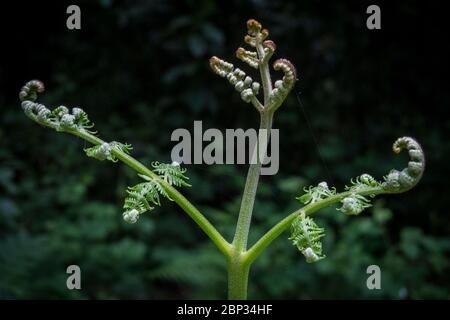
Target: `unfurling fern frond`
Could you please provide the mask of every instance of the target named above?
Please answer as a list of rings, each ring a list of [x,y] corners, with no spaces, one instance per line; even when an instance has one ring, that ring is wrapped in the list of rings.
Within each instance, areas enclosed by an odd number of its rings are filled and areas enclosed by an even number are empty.
[[[161,163],[156,161],[151,164],[155,169],[153,171],[159,175],[161,179],[172,185],[179,187],[186,186],[192,186],[186,182],[189,178],[184,175],[186,169],[181,168],[179,163],[175,162],[169,164]]]
[[[366,191],[381,187],[381,183],[369,174],[365,173],[357,177],[355,180],[351,179],[351,186],[345,186],[345,190],[350,191],[353,193],[357,193]],[[351,203],[354,201],[348,200],[347,199],[347,203]],[[372,194],[371,193],[370,197],[374,197],[376,195]]]
[[[167,194],[166,190],[162,187],[160,183],[155,180],[155,179],[145,175],[139,174],[138,175],[138,176],[151,183],[152,187],[153,188],[161,195],[166,198],[172,201],[172,200],[168,194]],[[159,203],[158,204],[159,206]]]
[[[391,193],[398,193],[406,191],[414,187],[420,180],[423,174],[425,167],[425,157],[421,146],[416,140],[410,137],[403,137],[396,140],[393,145],[393,151],[398,154],[404,149],[407,149],[411,160],[408,162],[408,166],[401,171],[393,170],[383,179],[385,180],[382,185],[383,189]]]
[[[330,189],[327,183],[325,182],[320,182],[317,187],[309,186],[308,188],[304,188],[304,192],[306,193],[301,196],[295,198],[305,204],[310,204],[317,202],[317,201],[325,199],[336,194],[336,190],[334,187]]]
[[[22,88],[19,94],[19,97],[22,102],[21,106],[25,114],[34,121],[40,124],[54,129],[57,131],[63,131],[70,132],[83,130],[93,134],[96,132],[89,131],[94,125],[89,119],[86,113],[81,108],[72,108],[71,113],[68,108],[64,106],[60,106],[51,111],[50,109],[43,105],[35,102],[38,93],[42,93],[44,90],[44,84],[38,80],[33,80],[26,83]]]
[[[425,160],[424,153],[420,145],[415,139],[408,137],[403,137],[396,140],[393,145],[393,152],[400,153],[402,149],[407,149],[410,157],[407,167],[402,170],[393,170],[385,177],[383,182],[378,181],[373,177],[366,173],[359,176],[355,179],[351,179],[351,185],[345,187],[346,192],[340,199],[342,206],[336,209],[348,215],[358,215],[367,208],[372,207],[370,199],[381,193],[398,193],[406,191],[415,186],[420,180],[423,174],[425,166]],[[314,204],[337,194],[335,189],[330,189],[326,183],[322,182],[316,187],[304,188],[305,194],[295,198],[305,204]]]
[[[318,227],[316,223],[302,211],[294,220],[291,225],[291,235],[289,239],[293,241],[293,243],[306,258],[306,262],[311,263],[316,262],[326,257],[326,256],[322,254],[322,247],[321,238],[325,236],[324,228]]]
[[[260,23],[254,19],[249,19],[247,22],[247,33],[248,33],[244,38],[245,42],[251,46],[256,47],[261,43],[269,36],[269,32],[267,29],[263,29],[261,23]]]
[[[160,193],[163,189],[159,183],[154,179],[148,178],[146,182],[140,183],[132,187],[129,187],[127,191],[127,196],[125,199],[123,208],[126,210],[123,214],[124,220],[129,223],[133,223],[137,221],[140,214],[144,213],[144,212],[153,210],[155,205],[160,205],[160,194],[167,197],[167,192]],[[129,217],[132,212],[138,214],[137,218],[129,221],[126,217]]]
[[[89,119],[87,113],[83,110],[80,108],[72,108],[72,114],[74,117],[74,121],[77,125],[82,127],[86,129],[92,128],[94,125]]]
[[[284,72],[284,77],[274,83],[274,87],[272,90],[272,82],[270,79],[268,64],[276,49],[276,44],[271,40],[266,40],[269,35],[268,29],[263,29],[261,24],[253,19],[247,20],[247,34],[244,39],[247,44],[257,50],[247,50],[241,47],[236,50],[236,57],[253,68],[260,69],[264,92],[264,105],[258,100],[257,96],[259,92],[260,86],[259,82],[254,81],[241,70],[237,68],[235,69],[233,64],[220,59],[214,55],[210,60],[210,65],[213,71],[220,76],[226,78],[241,94],[241,98],[247,103],[251,102],[255,107],[260,112],[266,109],[273,111],[280,107],[297,80],[297,76],[296,69],[293,64],[286,59],[280,59],[276,60],[273,66],[274,70],[280,70]]]
[[[140,183],[132,187],[129,187],[127,191],[128,196],[125,200],[124,209],[138,209],[139,213],[143,213],[149,210],[153,210],[153,205],[160,205],[159,189],[155,186],[160,184],[156,180],[151,180],[151,181]]]
[[[19,93],[19,97],[21,101],[27,101],[27,100],[31,101],[35,101],[37,98],[37,94],[45,91],[45,87],[43,83],[41,81],[37,80],[31,80],[24,85]]]
[[[281,70],[284,74],[282,80],[275,81],[274,85],[275,87],[270,94],[270,108],[277,109],[283,102],[286,98],[289,93],[297,80],[297,72],[295,67],[289,60],[285,59],[279,59],[274,62],[273,66],[274,70]]]
[[[113,162],[117,162],[118,160],[114,154],[113,150],[124,152],[129,154],[133,148],[130,144],[125,144],[114,141],[108,143],[104,143],[100,145],[96,145],[96,146],[84,149],[85,152],[88,157],[91,157],[101,161],[105,160],[109,160]]]
[[[336,210],[343,212],[347,215],[358,215],[365,209],[372,206],[369,199],[359,194],[351,194],[351,195],[341,200],[342,206]]]
[[[160,196],[164,197],[172,201],[172,200],[165,189],[157,179],[144,175],[140,174],[138,175],[147,181],[128,188],[126,197],[124,203],[125,212],[123,214],[124,220],[129,223],[135,223],[138,219],[139,215],[145,212],[153,210],[155,205],[161,206]],[[166,164],[157,162],[153,162],[154,172],[158,174],[159,178],[171,185],[180,187],[183,186],[191,186],[185,181],[189,178],[184,175],[187,169],[182,169],[178,163]],[[132,219],[129,217],[134,217],[137,212],[138,216]]]
[[[351,186],[347,186],[346,185],[345,190],[355,191],[361,191],[369,189],[369,188],[378,187],[382,184],[369,174],[365,173],[357,177],[355,180],[351,179]]]

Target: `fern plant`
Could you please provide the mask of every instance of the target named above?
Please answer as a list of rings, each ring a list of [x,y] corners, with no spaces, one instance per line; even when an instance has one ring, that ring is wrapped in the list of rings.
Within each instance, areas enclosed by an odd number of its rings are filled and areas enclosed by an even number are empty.
[[[380,194],[389,194],[405,192],[414,187],[422,177],[425,166],[424,152],[418,142],[410,137],[401,137],[393,143],[393,152],[398,153],[403,150],[408,151],[410,159],[406,168],[400,170],[393,170],[379,181],[367,173],[350,180],[350,184],[341,193],[324,182],[304,189],[303,193],[296,198],[303,206],[288,215],[277,223],[252,245],[248,248],[248,238],[262,162],[258,159],[255,163],[250,164],[242,197],[234,238],[228,242],[209,221],[177,188],[190,187],[186,173],[186,169],[176,162],[169,164],[154,162],[149,167],[131,157],[132,146],[125,143],[104,141],[92,130],[93,126],[86,113],[82,109],[60,106],[52,110],[36,102],[38,93],[44,92],[44,85],[40,81],[32,80],[22,88],[19,95],[23,110],[27,116],[40,125],[77,136],[94,145],[84,150],[88,156],[99,160],[120,161],[136,171],[142,182],[127,189],[123,209],[123,219],[129,223],[136,223],[142,215],[161,205],[163,198],[173,201],[191,218],[210,239],[226,259],[228,270],[228,298],[233,299],[245,299],[247,295],[248,278],[251,265],[268,246],[286,230],[291,229],[290,240],[305,258],[307,263],[314,263],[325,258],[321,241],[325,234],[325,230],[316,224],[312,215],[323,208],[338,203],[337,210],[347,215],[358,215],[371,205],[372,198]],[[212,57],[209,62],[213,72],[226,79],[240,94],[243,101],[252,105],[258,112],[260,119],[260,128],[265,130],[268,139],[274,115],[293,88],[297,78],[297,72],[293,64],[286,59],[279,59],[273,62],[273,70],[283,72],[282,78],[272,83],[269,63],[276,49],[275,43],[268,39],[269,33],[267,29],[263,29],[260,23],[252,19],[247,22],[247,34],[244,39],[251,49],[238,48],[236,52],[237,58],[252,68],[259,70],[260,82],[254,80],[243,71],[232,64],[217,57]],[[265,151],[266,146],[258,142],[255,147],[258,152]]]

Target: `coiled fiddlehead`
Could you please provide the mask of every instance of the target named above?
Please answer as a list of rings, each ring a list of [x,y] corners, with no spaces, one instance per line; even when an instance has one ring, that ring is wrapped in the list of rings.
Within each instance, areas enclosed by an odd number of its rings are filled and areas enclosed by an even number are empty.
[[[281,70],[285,74],[282,80],[278,80],[274,83],[275,88],[271,89],[272,86],[268,69],[268,63],[276,49],[276,44],[271,40],[266,40],[269,34],[268,29],[263,29],[260,23],[253,19],[247,20],[247,34],[244,39],[247,44],[256,49],[256,51],[249,50],[239,47],[236,51],[236,57],[240,60],[246,63],[251,67],[257,69],[259,68],[269,84],[265,84],[267,100],[263,106],[257,97],[260,87],[260,83],[253,80],[249,77],[240,69],[234,67],[234,65],[215,56],[212,57],[209,62],[212,70],[221,77],[227,78],[237,91],[241,93],[241,99],[248,103],[251,102],[255,107],[259,111],[269,110],[274,111],[281,105],[294,85],[297,78],[296,70],[292,63],[285,59],[279,59],[275,61],[273,66],[274,70]]]
[[[88,130],[94,126],[90,121],[86,113],[80,108],[72,108],[71,113],[67,107],[63,106],[58,107],[51,111],[44,105],[35,102],[37,98],[37,94],[44,92],[45,88],[43,83],[38,80],[31,80],[24,85],[20,91],[19,97],[22,102],[21,105],[24,112],[28,117],[39,124],[55,129],[57,131],[67,131],[65,132],[84,130],[90,133],[96,133]]]
[[[283,102],[293,87],[297,78],[297,74],[296,69],[292,63],[286,59],[279,59],[275,61],[273,66],[274,70],[279,70],[283,71],[284,75],[282,80],[277,80],[274,85],[275,87],[270,94],[270,98],[271,108],[277,109]]]
[[[378,181],[372,176],[366,173],[359,176],[355,179],[351,179],[351,185],[345,187],[346,192],[340,193],[336,193],[336,188],[329,188],[326,182],[322,182],[317,186],[311,186],[304,189],[304,194],[295,199],[309,206],[323,207],[340,201],[341,205],[337,210],[342,212],[347,215],[358,215],[367,208],[371,207],[371,199],[378,194],[387,193],[397,193],[404,192],[414,187],[419,181],[423,175],[425,164],[425,157],[422,149],[419,143],[414,139],[410,137],[403,137],[396,140],[393,145],[393,152],[398,153],[404,149],[408,150],[410,160],[407,167],[400,171],[394,169],[385,177],[383,182]],[[305,211],[302,210],[292,223],[291,226],[292,230],[299,230],[301,223],[304,219]]]
[[[21,101],[35,101],[37,98],[37,94],[45,91],[45,87],[43,83],[41,81],[37,80],[32,80],[28,82],[27,82],[21,89],[19,93],[19,97]]]
[[[403,137],[396,140],[393,145],[393,151],[398,154],[404,149],[408,150],[410,160],[407,167],[400,171],[394,169],[385,177],[382,186],[385,190],[391,193],[398,193],[407,191],[414,187],[420,180],[423,174],[425,167],[425,157],[421,146],[417,141],[410,137]]]

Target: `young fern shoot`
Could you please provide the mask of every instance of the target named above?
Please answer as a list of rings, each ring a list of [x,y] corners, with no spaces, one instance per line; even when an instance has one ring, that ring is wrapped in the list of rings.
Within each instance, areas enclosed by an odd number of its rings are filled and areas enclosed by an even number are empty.
[[[391,194],[405,192],[414,187],[422,177],[425,167],[425,158],[423,150],[417,141],[410,137],[403,137],[396,140],[393,145],[393,152],[398,153],[403,150],[407,150],[410,158],[407,167],[401,170],[392,170],[380,182],[367,173],[350,180],[350,184],[344,191],[339,193],[325,182],[304,189],[304,193],[296,198],[303,205],[277,223],[249,248],[247,246],[248,238],[262,163],[259,157],[256,163],[250,164],[241,202],[234,238],[230,242],[225,239],[201,212],[175,188],[190,187],[185,169],[175,162],[168,164],[157,162],[151,163],[151,169],[130,156],[132,145],[115,141],[107,142],[99,138],[92,129],[94,125],[82,109],[60,106],[52,110],[36,102],[37,95],[44,91],[44,84],[36,79],[25,84],[19,94],[23,111],[31,119],[42,126],[77,136],[94,145],[84,150],[87,156],[101,161],[122,162],[132,168],[143,181],[126,189],[123,218],[128,223],[136,223],[141,215],[161,205],[162,198],[175,202],[199,227],[210,239],[226,259],[228,268],[228,298],[233,299],[246,299],[248,280],[251,265],[268,246],[285,231],[290,228],[292,234],[289,238],[305,258],[307,263],[317,262],[325,258],[321,241],[325,235],[325,230],[316,224],[311,215],[322,208],[339,203],[338,211],[350,216],[358,215],[371,205],[371,199],[380,194]],[[283,78],[272,83],[269,63],[276,49],[275,42],[267,39],[270,32],[254,19],[247,21],[247,34],[244,39],[251,49],[237,48],[236,57],[251,68],[259,69],[260,79],[255,81],[243,71],[232,64],[214,56],[209,61],[211,69],[221,77],[225,78],[240,94],[242,100],[253,105],[260,115],[260,129],[266,130],[266,138],[270,136],[274,114],[280,107],[294,86],[297,76],[297,71],[293,64],[285,58],[277,59],[273,64],[273,70],[283,72]],[[267,145],[258,141],[254,149],[260,154],[266,154]],[[262,93],[263,100],[257,97]]]
[[[19,93],[19,97],[22,101],[22,107],[26,115],[37,123],[54,129],[59,132],[64,132],[71,133],[86,139],[96,144],[92,147],[84,149],[87,156],[101,161],[106,160],[114,162],[118,162],[121,157],[128,157],[133,148],[130,144],[122,143],[115,141],[109,142],[105,142],[95,137],[95,132],[90,130],[94,125],[90,121],[86,112],[79,108],[72,108],[71,112],[66,106],[60,106],[51,111],[42,104],[36,103],[37,93],[44,92],[44,87],[43,83],[37,80],[32,80],[27,83]],[[137,174],[142,178],[147,181],[128,188],[124,206],[123,219],[129,223],[135,223],[143,212],[154,210],[154,205],[161,205],[159,195],[172,200],[165,189],[164,184],[177,187],[190,186],[186,181],[188,179],[184,174],[187,169],[182,169],[178,163],[167,164],[155,162],[152,165],[154,169],[152,174]]]

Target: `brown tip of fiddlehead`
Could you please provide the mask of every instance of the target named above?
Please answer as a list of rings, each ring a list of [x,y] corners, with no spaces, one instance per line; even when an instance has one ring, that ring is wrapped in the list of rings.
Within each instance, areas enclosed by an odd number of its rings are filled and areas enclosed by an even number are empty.
[[[282,70],[285,74],[286,80],[289,81],[296,81],[297,79],[297,72],[295,67],[289,60],[282,58],[283,59],[279,59],[274,62],[273,66],[275,70]]]
[[[215,73],[222,77],[226,77],[229,73],[233,71],[234,67],[232,64],[225,61],[215,56],[214,56],[209,59],[209,62],[210,66],[214,73]]]
[[[248,34],[252,36],[256,36],[261,30],[262,26],[261,23],[260,23],[254,19],[249,19],[247,22],[247,26]]]
[[[263,45],[265,48],[269,48],[271,51],[275,51],[276,49],[276,44],[271,40],[265,40],[263,43]]]
[[[256,52],[252,51],[248,51],[241,47],[239,47],[236,51],[236,57],[242,61],[247,63],[250,66],[256,69],[258,68],[259,64],[259,60]]]
[[[266,29],[262,29],[262,27],[261,23],[260,23],[254,19],[249,19],[247,22],[247,34],[244,39],[246,43],[254,47],[259,43],[259,44],[266,39],[269,35],[269,31]]]

